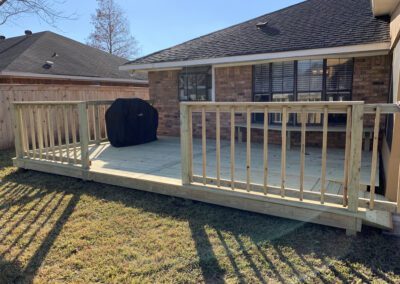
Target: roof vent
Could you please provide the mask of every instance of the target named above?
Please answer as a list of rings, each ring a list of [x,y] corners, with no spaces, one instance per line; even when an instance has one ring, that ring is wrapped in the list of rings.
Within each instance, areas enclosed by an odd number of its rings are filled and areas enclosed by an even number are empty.
[[[0,35],[0,41],[5,40],[7,38],[3,35]]]
[[[32,31],[30,30],[25,30],[25,35],[27,36],[31,36],[32,35]]]
[[[260,22],[256,24],[257,29],[260,29],[266,26],[267,26],[268,22],[269,21],[264,21],[266,22]]]
[[[42,66],[43,68],[48,70],[49,69],[54,65],[54,62],[50,61],[46,61],[44,65]]]

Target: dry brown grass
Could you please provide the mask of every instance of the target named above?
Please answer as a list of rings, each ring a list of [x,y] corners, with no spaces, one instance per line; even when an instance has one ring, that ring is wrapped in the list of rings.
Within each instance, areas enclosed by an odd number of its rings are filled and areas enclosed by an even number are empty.
[[[311,283],[332,282],[400,282],[400,239],[383,235],[378,230],[366,229],[354,239],[346,237],[344,231],[321,226],[308,224],[153,194],[29,171],[18,171],[11,166],[10,158],[13,152],[3,151],[0,155],[0,248],[0,283],[36,283],[59,282],[86,283],[93,282],[107,283],[186,282],[230,283],[259,282]]]

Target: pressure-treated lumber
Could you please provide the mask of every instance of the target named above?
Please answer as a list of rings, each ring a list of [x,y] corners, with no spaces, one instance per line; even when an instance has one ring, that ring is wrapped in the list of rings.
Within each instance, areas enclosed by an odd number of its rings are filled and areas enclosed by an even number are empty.
[[[264,123],[263,142],[263,151],[264,157],[263,157],[264,177],[264,181],[263,179],[264,185],[264,194],[267,195],[268,191],[268,156],[269,132],[268,128],[269,126],[269,116],[268,107],[266,107],[264,111]]]
[[[88,125],[87,120],[88,122],[87,104],[84,102],[78,104],[78,110],[79,126],[79,130],[81,149],[81,153],[82,167],[84,170],[89,169],[90,165],[88,148],[89,142]]]
[[[189,124],[189,107],[181,104],[180,109],[180,122],[181,122],[180,126],[181,150],[181,160],[182,180],[182,184],[190,184],[190,179],[191,181],[190,174],[189,166],[190,164],[190,144],[189,131],[190,133]]]
[[[362,146],[362,139],[363,117],[363,105],[353,105],[352,108],[352,118],[351,133],[352,133],[350,150],[349,167],[348,199],[348,209],[353,212],[357,212],[358,208],[358,203],[360,183],[360,177]]]
[[[374,133],[373,144],[372,159],[371,166],[370,197],[370,207],[371,211],[374,208],[375,196],[376,171],[377,167],[378,160],[378,146],[379,140],[380,122],[381,112],[380,107],[377,107],[375,117]]]
[[[286,139],[287,131],[286,133],[287,121],[287,107],[283,107],[282,112],[282,133],[281,152],[281,196],[283,197],[285,196],[286,172]]]
[[[235,180],[235,110],[233,106],[230,113],[231,126],[230,151],[230,164],[231,184],[231,189],[234,190],[235,188],[234,182]]]

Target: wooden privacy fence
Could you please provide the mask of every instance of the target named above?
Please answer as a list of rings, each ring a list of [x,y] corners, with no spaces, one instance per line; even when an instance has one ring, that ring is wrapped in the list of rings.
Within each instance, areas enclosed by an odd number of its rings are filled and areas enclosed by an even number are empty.
[[[231,190],[241,190],[248,194],[261,194],[272,197],[296,199],[300,202],[317,202],[326,206],[341,204],[351,212],[356,212],[361,208],[367,208],[395,212],[400,210],[400,192],[397,192],[399,202],[392,202],[376,199],[375,189],[378,158],[378,149],[381,115],[399,112],[399,107],[389,104],[367,105],[362,102],[295,102],[263,103],[237,103],[185,102],[180,104],[182,173],[182,183],[187,184],[195,183]],[[281,148],[281,166],[280,187],[269,185],[268,153],[269,119],[271,115],[279,115],[282,122],[287,122],[290,115],[296,114],[301,126],[300,167],[298,188],[289,188],[286,183],[287,156],[286,139],[286,132],[287,123],[282,123]],[[328,116],[334,114],[346,115],[346,132],[343,186],[343,194],[334,194],[328,193],[326,188],[327,172]],[[321,182],[321,187],[318,192],[305,190],[304,186],[307,125],[310,117],[318,116],[322,117]],[[370,180],[370,198],[359,197],[360,183],[360,173],[362,153],[362,138],[364,119],[364,114],[373,115],[375,118]],[[257,184],[252,181],[251,149],[251,120],[254,113],[264,114],[263,145],[263,184]],[[246,122],[246,176],[245,181],[238,181],[235,175],[235,117],[238,113],[244,115]],[[225,117],[230,117],[230,179],[221,178],[221,113],[225,113]],[[194,175],[193,170],[193,113],[200,114],[201,118],[201,144],[202,166],[201,175]],[[215,127],[215,152],[216,158],[215,177],[207,176],[207,131],[208,127]],[[207,124],[206,115],[208,113],[215,117],[215,125]]]
[[[85,169],[89,169],[90,165],[89,156],[89,145],[94,144],[99,144],[108,140],[107,135],[105,119],[105,112],[109,106],[114,101],[92,101],[88,102],[72,101],[67,102],[17,102],[12,105],[12,114],[14,127],[16,155],[18,159],[32,159],[47,162],[55,162],[70,166],[80,166]]]

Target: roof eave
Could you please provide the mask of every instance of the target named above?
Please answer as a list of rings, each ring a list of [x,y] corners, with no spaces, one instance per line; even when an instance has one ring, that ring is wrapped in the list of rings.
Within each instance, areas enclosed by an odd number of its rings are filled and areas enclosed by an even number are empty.
[[[371,0],[371,4],[373,13],[375,17],[381,16],[390,15],[394,12],[396,7],[400,4],[400,0]]]
[[[347,46],[325,48],[301,50],[282,52],[256,54],[236,56],[213,58],[198,59],[183,61],[176,61],[142,64],[128,64],[120,66],[118,70],[125,71],[146,71],[178,69],[188,66],[205,65],[213,65],[218,66],[251,64],[255,63],[268,62],[279,60],[289,60],[305,58],[338,57],[336,56],[347,57],[358,57],[365,56],[384,55],[390,53],[390,41],[386,42],[383,42],[367,44]]]
[[[0,71],[0,76],[15,77],[31,78],[42,79],[58,79],[84,81],[95,81],[104,82],[121,83],[140,84],[147,85],[149,80],[120,79],[118,78],[96,77],[77,76],[59,75],[46,74],[34,73],[22,72],[4,71]]]

